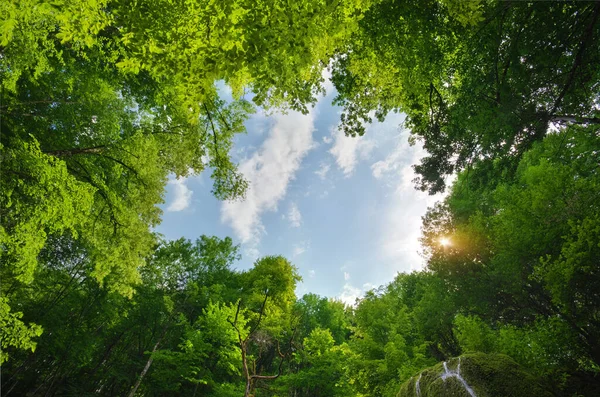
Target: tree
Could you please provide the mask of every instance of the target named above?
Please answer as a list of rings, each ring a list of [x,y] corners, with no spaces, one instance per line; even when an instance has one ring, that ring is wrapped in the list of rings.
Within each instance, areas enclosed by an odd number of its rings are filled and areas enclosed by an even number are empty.
[[[462,172],[444,206],[431,210],[424,222],[424,241],[429,251],[429,268],[447,282],[454,294],[461,296],[459,304],[466,315],[475,315],[502,335],[513,335],[510,339],[518,339],[551,340],[553,344],[535,342],[554,363],[560,362],[573,370],[586,370],[598,364],[598,334],[596,293],[591,290],[596,288],[599,278],[596,270],[598,210],[597,199],[599,184],[595,154],[599,145],[597,128],[572,125],[560,134],[549,135],[524,155],[518,166],[515,179],[477,190],[469,189],[468,172]],[[437,242],[440,236],[447,236],[452,241],[450,247],[443,247]],[[461,327],[465,330],[469,322],[463,321]],[[577,364],[571,360],[578,356]],[[536,361],[525,358],[519,361]],[[516,353],[519,348],[509,348]],[[473,342],[462,342],[465,346]]]
[[[100,286],[89,274],[93,266],[83,247],[64,237],[55,239],[43,249],[39,259],[42,265],[37,268],[34,279],[27,289],[17,289],[13,294],[17,308],[22,312],[22,321],[36,323],[45,330],[38,339],[35,352],[27,352],[18,347],[2,350],[11,354],[11,359],[2,365],[2,389],[8,394],[44,393],[50,395],[63,394],[68,390],[71,394],[126,395],[134,389],[143,394],[164,393],[178,391],[193,393],[201,378],[191,373],[194,362],[194,349],[188,348],[187,340],[197,341],[197,330],[205,332],[210,322],[228,305],[233,306],[236,296],[230,296],[230,291],[239,291],[237,275],[229,267],[237,258],[237,247],[228,239],[203,236],[193,243],[184,239],[163,243],[156,247],[141,272],[142,284],[136,285],[133,297],[129,298]],[[207,364],[206,370],[217,378],[225,378],[221,369]],[[214,350],[200,350],[206,355],[219,350],[215,341]],[[223,319],[227,331],[231,332],[229,324]],[[206,343],[211,344],[207,334]]]
[[[257,383],[276,379],[281,376],[285,360],[289,360],[296,330],[292,324],[291,311],[295,298],[294,293],[296,282],[301,280],[295,267],[282,257],[266,257],[256,261],[253,268],[242,275],[242,289],[244,296],[238,303],[237,309],[234,317],[228,320],[237,333],[239,346],[241,353],[242,374],[246,384],[244,397],[253,396]],[[276,374],[266,375],[262,372],[271,369],[276,359]],[[240,312],[247,320],[247,329],[240,319]]]
[[[100,284],[129,297],[141,280],[139,272],[157,240],[150,230],[160,222],[160,205],[169,176],[184,177],[211,168],[216,198],[222,199],[243,198],[247,184],[229,157],[234,135],[245,131],[244,122],[255,107],[242,98],[246,89],[251,89],[255,104],[267,107],[282,106],[305,111],[322,89],[322,70],[340,42],[346,39],[370,1],[309,2],[290,4],[277,0],[261,4],[245,1],[206,2],[144,1],[134,4],[117,0],[40,2],[28,0],[19,2],[3,2],[0,6],[0,124],[3,173],[0,178],[0,236],[3,283],[3,321],[16,321],[9,313],[15,289],[31,284],[39,264],[38,255],[55,238],[65,236],[83,248],[93,265],[88,271]],[[216,82],[223,81],[233,89],[235,99],[228,103],[219,98]]]
[[[287,374],[279,378],[275,384],[276,390],[285,393],[301,396],[349,396],[354,395],[354,390],[349,380],[351,376],[346,365],[352,355],[350,349],[346,343],[336,344],[330,330],[326,328],[315,328],[303,339],[302,344],[294,354],[295,371],[291,371]]]
[[[364,122],[370,122],[373,110],[381,121],[389,111],[401,111],[407,114],[407,126],[412,130],[412,142],[421,141],[428,154],[415,168],[418,174],[417,187],[432,193],[443,191],[445,186],[444,177],[482,162],[503,161],[500,169],[514,172],[520,158],[534,143],[543,139],[551,125],[558,127],[570,124],[597,124],[598,72],[595,66],[600,60],[600,6],[595,2],[563,2],[550,4],[537,2],[469,2],[469,7],[460,7],[460,1],[405,2],[384,1],[375,5],[366,13],[346,50],[336,61],[333,72],[333,80],[339,94],[335,101],[344,107],[340,127],[349,135],[364,134]]]

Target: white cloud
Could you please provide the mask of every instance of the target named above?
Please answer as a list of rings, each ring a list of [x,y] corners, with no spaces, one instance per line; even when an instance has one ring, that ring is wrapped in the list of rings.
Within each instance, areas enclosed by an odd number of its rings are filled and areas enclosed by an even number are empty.
[[[392,153],[391,153],[383,160],[377,162],[371,165],[372,174],[376,179],[380,179],[387,174],[395,172],[404,164],[406,164],[407,160],[414,157],[413,151],[414,148],[410,147],[407,141],[403,136],[395,149]]]
[[[382,209],[386,215],[380,228],[381,232],[379,243],[381,248],[380,252],[384,261],[393,264],[393,269],[390,269],[390,276],[398,271],[420,270],[424,264],[423,258],[419,255],[420,247],[419,239],[422,220],[421,219],[428,207],[443,198],[443,194],[431,196],[415,189],[413,180],[416,176],[412,165],[417,164],[426,153],[422,146],[417,143],[414,147],[408,144],[409,131],[404,130],[398,139],[396,147],[384,160],[374,163],[371,167],[374,177],[383,181],[392,188],[388,203]]]
[[[304,253],[309,247],[309,243],[307,242],[301,242],[303,243],[295,244],[293,247],[292,257],[296,257]]]
[[[341,169],[346,177],[350,177],[359,161],[368,159],[372,151],[375,147],[375,144],[373,140],[366,138],[366,136],[352,137],[344,136],[346,135],[335,126],[331,134],[335,142],[329,152],[335,157],[337,166]]]
[[[331,167],[331,165],[327,163],[321,163],[321,164],[318,170],[314,172],[316,173],[315,174],[319,176],[320,179],[324,180],[326,177]]]
[[[221,209],[221,221],[231,226],[237,237],[245,244],[256,247],[265,231],[264,227],[261,221],[261,215],[266,211],[275,211],[280,200],[285,196],[289,182],[294,178],[303,158],[314,145],[312,137],[314,120],[313,111],[306,116],[296,112],[290,112],[284,115],[278,114],[273,116],[274,122],[268,136],[257,151],[240,163],[239,169],[250,183],[245,200],[239,201],[223,202]]]
[[[244,248],[244,253],[246,258],[251,259],[249,260],[254,261],[258,259],[260,255],[260,252],[255,243]]]
[[[348,272],[344,272],[344,280],[347,281],[351,278],[350,274]]]
[[[332,81],[331,82],[332,74],[329,68],[324,68],[322,72],[322,76],[325,80],[323,85],[324,89],[325,87],[326,95],[330,95],[334,92],[335,88]]]
[[[368,291],[376,287],[374,284],[368,282],[364,284],[363,285],[363,291]]]
[[[333,142],[333,138],[332,138],[329,136],[323,136],[323,138],[322,139],[325,144],[329,144]]]
[[[193,191],[189,189],[185,183],[185,179],[181,178],[182,179],[172,179],[168,181],[168,184],[173,186],[173,190],[174,198],[170,205],[167,207],[167,211],[171,212],[175,212],[182,211],[190,206],[192,197]]]
[[[306,251],[306,248],[302,246],[295,246],[293,252],[293,256],[295,257],[300,255]]]
[[[350,283],[344,284],[342,292],[338,298],[343,302],[348,305],[352,305],[352,306],[356,303],[356,299],[361,297],[363,295],[363,291],[360,289],[351,285]]]
[[[300,212],[296,203],[295,202],[290,205],[290,208],[287,217],[290,223],[291,227],[297,228],[301,226],[302,222],[302,216]]]
[[[308,274],[309,278],[314,278],[316,273],[315,270],[311,270],[313,269],[309,270]]]

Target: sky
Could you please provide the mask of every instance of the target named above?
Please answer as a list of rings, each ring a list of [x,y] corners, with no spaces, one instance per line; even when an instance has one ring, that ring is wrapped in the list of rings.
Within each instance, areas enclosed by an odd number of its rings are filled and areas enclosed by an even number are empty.
[[[368,127],[365,136],[357,138],[347,137],[338,130],[341,109],[331,104],[336,92],[329,82],[326,86],[327,93],[307,115],[294,112],[266,114],[259,110],[246,122],[247,134],[236,137],[232,154],[250,185],[244,201],[222,202],[211,196],[212,183],[208,172],[183,179],[170,179],[168,183],[162,223],[155,229],[167,239],[187,238],[193,240],[202,235],[229,236],[240,246],[241,260],[234,266],[240,270],[249,269],[257,258],[268,255],[283,255],[297,267],[303,280],[295,289],[298,297],[310,292],[323,296],[334,297],[350,304],[370,289],[391,282],[398,272],[408,272],[422,268],[424,263],[419,242],[421,218],[429,207],[442,198],[415,190],[412,180],[415,176],[412,167],[425,153],[420,145],[410,146],[408,142],[409,131],[403,127],[404,115],[391,113],[383,123],[375,122]],[[225,98],[230,94],[226,87],[220,87]]]

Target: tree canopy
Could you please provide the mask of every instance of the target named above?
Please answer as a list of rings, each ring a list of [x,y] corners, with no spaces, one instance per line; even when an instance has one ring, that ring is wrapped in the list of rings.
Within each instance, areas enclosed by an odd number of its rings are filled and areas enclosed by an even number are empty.
[[[121,396],[332,396],[385,397],[418,395],[419,379],[434,384],[443,373],[456,375],[462,358],[488,375],[496,390],[514,390],[497,383],[512,373],[529,381],[540,395],[595,396],[600,394],[600,134],[598,112],[600,77],[600,3],[581,1],[533,2],[434,0],[392,0],[214,1],[25,0],[0,2],[0,355],[2,395]],[[315,294],[295,295],[300,273],[292,261],[277,255],[258,258],[249,269],[239,270],[240,249],[231,238],[208,236],[167,241],[152,230],[160,221],[167,181],[210,171],[214,195],[220,200],[243,200],[248,184],[232,159],[233,140],[255,109],[308,111],[324,88],[324,69],[329,67],[342,111],[339,127],[349,136],[362,135],[373,118],[382,120],[391,112],[405,112],[413,143],[420,142],[428,154],[415,166],[417,188],[434,194],[448,188],[448,195],[424,215],[421,241],[427,266],[367,292],[353,305]],[[222,96],[224,85],[231,88],[232,99]],[[482,366],[488,356],[496,365]]]
[[[422,143],[428,154],[415,168],[418,174],[417,187],[434,193],[445,190],[444,177],[482,162],[502,161],[505,169],[514,170],[520,158],[534,143],[543,139],[550,127],[568,124],[598,124],[597,110],[599,74],[596,66],[600,60],[600,7],[597,2],[520,2],[486,1],[459,2],[451,1],[417,1],[399,2],[391,0],[379,2],[367,11],[343,54],[337,59],[333,69],[333,81],[338,91],[337,103],[344,107],[340,127],[349,135],[364,134],[364,126],[374,115],[381,120],[391,111],[404,111],[414,140]]]

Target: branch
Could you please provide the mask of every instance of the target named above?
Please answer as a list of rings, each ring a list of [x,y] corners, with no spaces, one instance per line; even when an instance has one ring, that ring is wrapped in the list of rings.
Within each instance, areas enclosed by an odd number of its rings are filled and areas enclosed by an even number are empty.
[[[233,327],[236,331],[237,332],[240,345],[242,346],[244,342],[241,337],[241,333],[238,327],[237,326],[238,316],[240,311],[241,301],[239,299],[234,321],[232,321],[228,318],[227,320]]]
[[[554,115],[550,117],[550,121],[560,124],[600,124],[600,117],[581,117],[573,115]]]
[[[582,63],[585,50],[588,43],[593,37],[593,31],[600,15],[600,1],[595,3],[592,20],[588,26],[581,40],[581,42],[572,67],[566,84],[556,100],[550,113],[553,114],[560,105],[568,90],[569,90],[575,79],[576,71]]]
[[[276,375],[252,375],[251,378],[254,379],[263,379],[268,380],[277,379],[282,373],[282,369],[284,361],[285,361],[286,355],[282,353],[280,347],[279,340],[277,340],[277,352],[280,358],[280,362],[278,367],[278,371]],[[296,328],[294,328],[288,344],[291,351],[292,344],[296,333]]]
[[[98,146],[83,148],[76,148],[59,150],[49,151],[43,151],[43,153],[57,157],[62,157],[71,156],[79,154],[97,154],[102,152],[106,148],[105,144],[100,146]]]
[[[27,105],[36,104],[51,104],[55,103],[64,104],[80,104],[80,102],[65,101],[47,100],[38,100],[40,101],[21,102],[0,106],[0,110],[2,108],[7,108],[11,106]]]
[[[260,324],[266,304],[268,297],[268,291],[269,290],[265,291],[265,298],[262,304],[260,311],[258,320],[251,331],[248,335],[247,339],[255,332]]]
[[[55,156],[56,157],[68,156],[70,157],[75,155],[84,154],[88,154],[97,156],[105,158],[115,162],[121,165],[132,172],[143,185],[147,188],[147,183],[140,177],[138,171],[132,167],[123,162],[123,161],[108,155],[102,153],[107,147],[104,145],[100,146],[85,148],[78,148],[65,150],[49,151],[44,151],[43,153]],[[122,149],[126,152],[126,150]]]
[[[220,166],[220,159],[221,157],[218,151],[218,145],[217,134],[210,112],[206,104],[202,104],[205,109],[211,126],[214,143],[215,151],[215,159],[217,163],[217,166]]]

